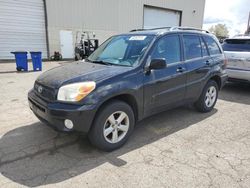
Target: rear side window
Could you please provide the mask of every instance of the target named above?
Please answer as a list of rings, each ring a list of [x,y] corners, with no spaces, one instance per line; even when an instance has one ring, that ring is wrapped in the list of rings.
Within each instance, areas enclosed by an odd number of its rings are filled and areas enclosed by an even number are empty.
[[[250,39],[226,39],[223,44],[222,47],[224,51],[250,51]]]
[[[156,44],[153,50],[151,57],[153,59],[161,58],[165,58],[166,59],[166,63],[169,64],[182,61],[181,60],[181,55],[180,44],[180,40],[178,35],[169,35],[162,37]]]
[[[218,45],[212,37],[204,36],[204,39],[207,45],[210,55],[222,54],[221,53],[221,51]]]
[[[194,58],[198,58],[202,57],[201,46],[199,36],[193,35],[183,35],[184,44],[184,48],[186,60],[189,60]]]

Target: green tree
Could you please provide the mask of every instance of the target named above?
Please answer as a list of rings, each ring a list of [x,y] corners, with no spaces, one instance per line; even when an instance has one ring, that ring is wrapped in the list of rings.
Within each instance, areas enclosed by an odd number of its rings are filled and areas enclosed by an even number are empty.
[[[218,24],[214,26],[211,26],[209,29],[209,31],[215,35],[217,36],[215,37],[221,38],[225,38],[229,36],[229,32],[227,26],[224,24]]]

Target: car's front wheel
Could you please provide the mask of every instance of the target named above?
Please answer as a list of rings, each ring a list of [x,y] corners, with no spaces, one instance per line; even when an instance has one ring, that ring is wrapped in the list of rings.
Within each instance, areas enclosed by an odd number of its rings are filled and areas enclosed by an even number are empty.
[[[195,107],[196,107],[198,111],[203,112],[210,112],[214,107],[217,101],[218,95],[218,90],[219,92],[218,85],[214,80],[209,80],[205,87],[204,88],[200,97],[199,98],[197,102],[196,100]]]
[[[114,100],[103,107],[98,113],[96,117],[92,127],[88,135],[90,141],[93,145],[102,150],[107,151],[111,151],[116,149],[120,147],[125,143],[132,132],[134,128],[135,120],[133,111],[131,107],[126,103],[118,100]]]

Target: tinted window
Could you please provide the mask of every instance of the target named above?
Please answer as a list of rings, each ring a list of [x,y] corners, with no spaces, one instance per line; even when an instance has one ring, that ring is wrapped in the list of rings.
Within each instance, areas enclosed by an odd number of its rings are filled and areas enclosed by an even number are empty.
[[[203,56],[208,56],[208,53],[207,48],[203,40],[201,38],[201,42],[202,52]]]
[[[168,35],[170,36],[165,36],[158,41],[155,46],[151,57],[152,59],[161,58],[165,58],[167,63],[168,64],[178,62],[182,61],[181,60],[180,45],[180,41],[178,35]]]
[[[222,46],[224,51],[250,51],[250,39],[226,39],[223,44]]]
[[[202,57],[201,48],[200,40],[198,36],[192,35],[185,35],[183,36],[184,44],[184,48],[186,60],[189,60],[190,59]]]
[[[218,45],[212,37],[205,36],[204,39],[207,45],[210,55],[212,55],[221,54],[221,53],[220,49]]]

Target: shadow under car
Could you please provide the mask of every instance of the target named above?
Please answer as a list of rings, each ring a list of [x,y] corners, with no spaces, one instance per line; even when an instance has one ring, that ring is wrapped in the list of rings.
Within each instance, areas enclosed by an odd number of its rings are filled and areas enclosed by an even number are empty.
[[[2,175],[13,181],[23,185],[31,187],[61,182],[86,172],[99,166],[107,162],[119,167],[125,165],[127,162],[119,158],[122,155],[144,146],[144,145],[152,143],[160,139],[199,122],[213,115],[218,110],[214,109],[212,112],[203,114],[184,107],[164,112],[141,121],[136,127],[134,132],[127,143],[121,148],[110,153],[103,152],[91,146],[86,137],[75,133],[70,134],[58,133],[49,128],[41,123],[36,123],[15,129],[3,135],[0,141],[0,171]]]
[[[250,105],[250,83],[246,83],[230,82],[224,86],[219,95],[219,99],[231,102],[239,103],[243,104]]]

